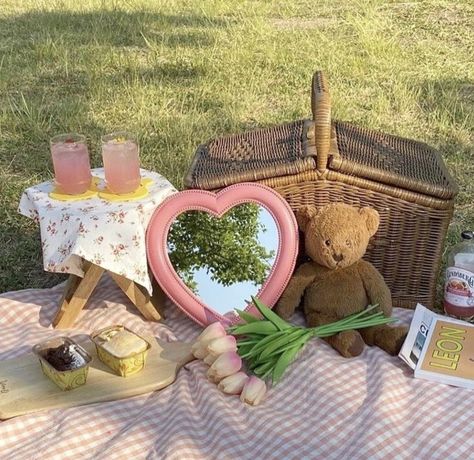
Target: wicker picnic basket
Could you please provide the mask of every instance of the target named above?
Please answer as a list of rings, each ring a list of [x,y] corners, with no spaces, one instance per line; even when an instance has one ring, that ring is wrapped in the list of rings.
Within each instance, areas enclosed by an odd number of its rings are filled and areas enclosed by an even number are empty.
[[[365,257],[382,273],[391,290],[395,306],[413,308],[419,302],[433,308],[435,299],[437,278],[447,228],[453,213],[453,202],[457,192],[457,187],[444,165],[439,153],[424,143],[376,132],[341,121],[331,121],[331,101],[327,83],[322,72],[316,72],[313,78],[311,99],[313,119],[296,121],[288,124],[214,139],[198,148],[185,179],[185,187],[216,190],[238,182],[256,181],[270,186],[283,196],[294,210],[303,205],[310,204],[320,206],[339,201],[358,206],[372,206],[380,213],[381,223],[377,233],[371,242]]]

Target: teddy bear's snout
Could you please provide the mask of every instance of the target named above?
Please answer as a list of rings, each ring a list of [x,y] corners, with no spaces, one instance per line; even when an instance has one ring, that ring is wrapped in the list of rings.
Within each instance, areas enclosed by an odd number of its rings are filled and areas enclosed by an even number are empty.
[[[344,258],[343,254],[339,253],[340,254],[336,253],[333,253],[332,256],[335,262],[341,262]]]

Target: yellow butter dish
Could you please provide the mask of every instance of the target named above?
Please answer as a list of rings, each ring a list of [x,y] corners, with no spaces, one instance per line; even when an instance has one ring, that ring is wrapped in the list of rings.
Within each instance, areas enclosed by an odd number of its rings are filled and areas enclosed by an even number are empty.
[[[140,336],[121,325],[115,325],[110,327],[100,330],[92,334],[92,339],[95,345],[99,359],[116,373],[122,377],[126,377],[137,373],[141,371],[145,364],[148,351],[151,347],[150,343]]]
[[[84,348],[68,337],[58,337],[38,344],[33,347],[33,351],[39,359],[43,373],[60,388],[65,391],[74,389],[86,383],[90,363],[93,359]]]

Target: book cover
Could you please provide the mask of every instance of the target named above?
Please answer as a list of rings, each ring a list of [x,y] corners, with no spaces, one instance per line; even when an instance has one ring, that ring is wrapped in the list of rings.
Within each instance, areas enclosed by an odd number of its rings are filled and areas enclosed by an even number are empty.
[[[434,322],[432,323],[415,370],[415,377],[417,377],[439,382],[467,388],[474,389],[474,325],[464,322],[455,322],[445,319],[435,318]]]

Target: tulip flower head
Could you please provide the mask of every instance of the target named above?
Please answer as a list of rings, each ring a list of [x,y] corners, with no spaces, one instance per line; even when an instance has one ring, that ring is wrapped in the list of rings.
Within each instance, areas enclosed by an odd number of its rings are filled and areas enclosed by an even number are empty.
[[[226,352],[231,351],[237,352],[237,345],[236,338],[230,334],[225,336],[216,338],[210,341],[207,346],[207,351],[211,354],[217,356]]]
[[[217,338],[227,336],[226,331],[223,325],[219,322],[215,322],[206,327],[203,331],[198,337],[196,341],[193,345],[191,350],[194,356],[199,359],[203,359],[207,356],[208,352],[207,347],[212,340]]]
[[[205,328],[198,337],[197,340],[200,341],[208,341],[218,337],[221,337],[227,335],[224,326],[219,322],[214,322]]]
[[[209,366],[211,366],[218,357],[220,355],[216,355],[209,353],[202,359],[203,362]]]
[[[207,375],[210,380],[215,383],[219,382],[224,378],[233,374],[237,373],[241,368],[242,364],[242,359],[236,352],[230,351],[222,354],[215,360],[209,369]]]
[[[218,389],[224,393],[228,394],[237,395],[241,393],[248,378],[248,376],[243,372],[241,371],[226,377],[220,381],[218,385]]]
[[[263,399],[265,395],[267,390],[265,382],[259,378],[255,376],[250,376],[246,382],[241,393],[240,397],[241,401],[251,405],[258,405]]]

